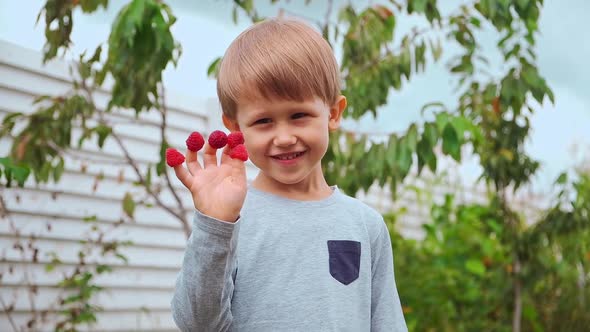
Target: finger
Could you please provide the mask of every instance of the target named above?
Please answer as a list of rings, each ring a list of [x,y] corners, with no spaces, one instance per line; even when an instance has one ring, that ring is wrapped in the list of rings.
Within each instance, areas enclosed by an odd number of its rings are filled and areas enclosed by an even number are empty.
[[[231,166],[230,162],[232,158],[230,157],[230,153],[231,149],[230,149],[229,145],[226,145],[222,152],[221,159],[221,164],[230,164]]]
[[[229,159],[228,163],[232,166],[232,177],[239,178],[244,178],[245,180],[246,174],[246,168],[245,161],[236,158],[236,159],[232,158],[228,156],[227,156]]]
[[[202,167],[198,161],[197,156],[197,152],[194,152],[187,149],[185,156],[188,169],[190,173],[190,174],[195,175],[198,171],[202,169]]]
[[[217,158],[216,151],[218,150],[214,149],[208,142],[205,145],[203,160],[204,161],[203,163],[205,168],[212,167],[216,167],[217,165]]]
[[[179,166],[174,167],[174,169],[176,176],[186,188],[190,190],[193,181],[193,177],[192,176],[186,168],[181,165],[177,165]]]

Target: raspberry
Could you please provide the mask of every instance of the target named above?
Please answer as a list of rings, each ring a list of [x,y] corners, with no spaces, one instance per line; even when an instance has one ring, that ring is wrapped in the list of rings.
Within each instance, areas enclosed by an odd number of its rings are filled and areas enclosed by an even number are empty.
[[[184,155],[183,155],[175,149],[173,148],[167,148],[166,153],[166,160],[167,164],[171,167],[175,167],[182,164],[185,160],[185,159]]]
[[[239,159],[243,161],[247,161],[248,159],[248,153],[245,146],[243,144],[239,144],[233,148],[230,152],[230,157],[235,159]]]
[[[233,148],[240,144],[243,144],[244,142],[244,138],[242,133],[238,131],[237,132],[233,132],[228,135],[227,142],[230,148]]]
[[[200,151],[204,144],[204,139],[202,135],[198,132],[192,132],[186,141],[187,148],[191,151],[195,152]]]
[[[214,130],[210,135],[208,139],[209,146],[210,145],[215,149],[219,149],[224,147],[227,143],[227,137],[225,133],[219,130]]]

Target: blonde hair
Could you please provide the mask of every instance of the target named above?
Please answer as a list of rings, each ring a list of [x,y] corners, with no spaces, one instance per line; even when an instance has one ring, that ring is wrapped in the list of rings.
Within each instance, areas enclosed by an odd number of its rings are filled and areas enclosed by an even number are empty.
[[[223,113],[230,119],[235,119],[238,100],[259,97],[270,99],[275,98],[296,101],[303,101],[309,98],[318,97],[328,105],[332,105],[340,94],[340,77],[339,68],[331,47],[318,31],[307,24],[294,19],[274,18],[257,23],[240,34],[230,45],[221,61],[217,83],[217,91]]]

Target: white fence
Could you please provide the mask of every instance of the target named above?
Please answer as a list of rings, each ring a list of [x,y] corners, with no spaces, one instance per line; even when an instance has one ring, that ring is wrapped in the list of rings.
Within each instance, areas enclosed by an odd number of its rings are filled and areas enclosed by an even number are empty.
[[[92,329],[114,331],[145,330],[176,330],[171,318],[169,305],[176,275],[182,261],[185,239],[181,224],[162,209],[138,204],[135,214],[135,221],[119,223],[124,216],[120,201],[128,191],[137,199],[146,193],[132,183],[137,180],[131,167],[124,162],[122,151],[112,139],[107,139],[103,149],[99,149],[94,141],[84,144],[81,150],[66,154],[66,169],[60,182],[36,185],[31,176],[24,188],[2,188],[1,192],[7,213],[1,220],[0,233],[2,288],[0,292],[4,307],[0,319],[0,331],[10,331],[12,325],[25,326],[33,313],[51,309],[59,290],[55,286],[63,277],[63,273],[72,270],[78,262],[78,253],[82,245],[79,241],[88,237],[92,224],[108,231],[104,239],[130,240],[133,244],[120,250],[129,260],[127,265],[117,258],[105,261],[115,266],[113,272],[101,275],[95,282],[106,289],[98,295],[95,303],[105,309],[98,316],[99,324]],[[41,54],[2,41],[0,48],[0,119],[10,112],[33,112],[32,102],[36,96],[60,94],[70,90],[68,64],[64,61],[56,61],[41,67]],[[148,164],[155,164],[158,160],[160,130],[158,113],[154,112],[146,113],[135,119],[133,110],[125,114],[119,112],[108,117],[114,126],[114,131],[123,138],[126,148],[144,173]],[[210,124],[206,110],[217,107],[211,101],[193,100],[168,94],[167,100],[169,108],[167,138],[170,143],[182,148],[187,134],[194,130],[208,131]],[[53,258],[45,254],[55,251],[63,263],[50,273],[45,271],[45,265]],[[0,155],[6,155],[12,143],[9,139],[1,139],[0,144]],[[186,216],[192,215],[190,195],[182,195]],[[96,96],[96,103],[104,107],[108,99],[105,91]],[[165,189],[160,196],[163,201],[172,203],[172,195]],[[87,264],[95,264],[97,253],[86,258]],[[40,324],[47,330],[52,330],[51,321]],[[96,218],[96,222],[88,223],[83,220],[89,217]],[[15,306],[8,316],[4,310],[11,306]],[[173,182],[179,189],[182,185],[173,178]],[[15,236],[15,227],[20,235]]]

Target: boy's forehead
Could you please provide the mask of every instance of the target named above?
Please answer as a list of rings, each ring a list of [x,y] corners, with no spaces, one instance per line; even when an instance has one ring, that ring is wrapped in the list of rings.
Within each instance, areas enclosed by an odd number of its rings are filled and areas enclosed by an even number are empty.
[[[248,98],[240,99],[237,104],[238,108],[238,114],[241,113],[246,116],[256,115],[256,114],[282,111],[286,108],[296,107],[298,105],[304,103],[289,100],[281,98],[271,98],[258,97],[254,98]]]
[[[318,98],[308,98],[304,100],[292,100],[278,97],[274,98],[269,98],[259,97],[257,98],[244,98],[239,100],[237,104],[237,112],[238,116],[249,117],[254,117],[259,115],[279,112],[281,113],[296,110],[311,110],[318,107]]]

